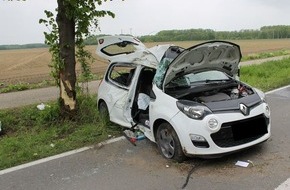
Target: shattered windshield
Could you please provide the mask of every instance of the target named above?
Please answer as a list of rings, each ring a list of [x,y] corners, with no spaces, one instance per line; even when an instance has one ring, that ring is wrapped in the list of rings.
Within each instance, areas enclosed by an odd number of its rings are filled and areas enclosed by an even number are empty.
[[[170,64],[184,49],[180,47],[176,46],[172,46],[168,48],[168,49],[165,53],[159,64],[158,64],[156,73],[154,78],[153,81],[157,86],[157,87],[161,88],[164,78],[165,75],[168,68]]]

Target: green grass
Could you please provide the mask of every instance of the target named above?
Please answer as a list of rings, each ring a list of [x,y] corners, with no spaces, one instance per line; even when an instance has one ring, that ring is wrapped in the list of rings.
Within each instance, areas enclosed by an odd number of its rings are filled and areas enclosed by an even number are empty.
[[[253,54],[248,54],[250,55],[243,56],[241,61],[247,61],[261,59],[273,57],[288,55],[290,55],[290,50],[278,50],[280,51],[269,52],[265,52]]]
[[[0,83],[0,93],[5,93],[10,92],[21,91],[30,89],[34,89],[39,88],[46,87],[54,85],[54,82],[52,81],[45,80],[39,83],[32,84],[30,83],[20,82],[16,84],[8,84]]]
[[[94,144],[102,141],[108,139],[108,135],[115,136],[119,136],[121,133],[121,127],[112,124],[101,119],[98,113],[96,103],[96,97],[92,96],[87,97],[78,98],[79,104],[79,109],[77,117],[75,121],[62,120],[59,116],[59,109],[57,104],[53,102],[49,103],[49,107],[42,111],[38,110],[35,105],[21,108],[5,110],[0,110],[0,119],[2,123],[2,127],[4,131],[4,135],[0,136],[0,170],[31,161],[60,153],[85,146]]]
[[[289,85],[290,83],[290,58],[286,58],[281,60],[273,61],[268,62],[257,65],[242,66],[241,69],[241,78],[240,76],[241,81],[245,82],[251,85],[264,91],[268,91],[282,86]]]
[[[43,81],[38,83],[34,83],[20,82],[15,84],[1,83],[0,84],[0,93],[4,93],[20,91],[33,89],[42,88],[46,87],[55,86],[55,82],[52,80],[45,80]],[[87,81],[91,81],[95,80],[99,80],[103,78],[103,75],[98,75],[93,74],[89,76],[91,78]],[[80,83],[84,83],[88,80],[84,80],[80,75],[78,78],[78,82]]]

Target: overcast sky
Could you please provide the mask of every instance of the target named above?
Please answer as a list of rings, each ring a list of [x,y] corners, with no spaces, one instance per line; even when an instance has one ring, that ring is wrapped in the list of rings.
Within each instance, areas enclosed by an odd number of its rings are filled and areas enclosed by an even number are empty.
[[[212,29],[218,31],[229,31],[245,29],[258,29],[263,26],[272,25],[290,25],[290,0],[204,0],[200,1],[194,0],[127,0],[123,1],[119,0],[104,2],[100,9],[110,10],[116,14],[115,18],[106,17],[99,20],[100,26],[100,30],[97,34],[118,34],[122,33],[131,34],[136,36],[154,34],[161,30],[178,29],[189,29],[193,28]],[[24,2],[0,0],[0,44],[13,44],[44,43],[44,37],[43,32],[48,30],[46,27],[38,23],[39,18],[45,18],[44,11],[45,9],[53,11],[57,5],[55,0],[27,0]]]

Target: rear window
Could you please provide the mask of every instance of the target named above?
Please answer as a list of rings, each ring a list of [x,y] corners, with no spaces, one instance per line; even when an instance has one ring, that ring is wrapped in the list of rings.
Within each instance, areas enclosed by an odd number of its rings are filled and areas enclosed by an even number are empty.
[[[101,51],[107,55],[113,56],[115,55],[124,54],[128,54],[133,52],[137,50],[136,45],[138,45],[132,42],[126,41],[124,41],[119,43],[114,44],[104,47]]]

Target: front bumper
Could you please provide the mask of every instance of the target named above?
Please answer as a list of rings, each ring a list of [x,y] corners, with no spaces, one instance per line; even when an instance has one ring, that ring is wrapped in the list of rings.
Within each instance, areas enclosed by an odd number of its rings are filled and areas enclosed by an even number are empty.
[[[270,117],[265,108],[268,104],[264,103],[252,109],[249,115],[245,116],[240,112],[222,113],[212,114],[207,116],[202,120],[196,120],[188,118],[186,115],[180,112],[173,117],[170,122],[172,126],[173,126],[179,137],[184,153],[189,156],[206,156],[226,154],[244,149],[266,141],[270,136]],[[219,127],[213,130],[208,127],[208,121],[213,118],[219,122]],[[204,141],[193,141],[191,135],[203,137]]]

